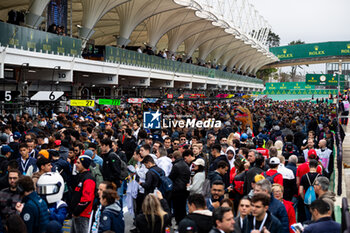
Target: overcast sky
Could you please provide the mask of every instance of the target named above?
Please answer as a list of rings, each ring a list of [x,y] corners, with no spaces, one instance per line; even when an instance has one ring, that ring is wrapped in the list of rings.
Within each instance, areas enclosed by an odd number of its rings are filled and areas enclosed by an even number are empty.
[[[350,32],[349,28],[350,18],[350,0],[250,0],[250,1],[260,13],[271,25],[274,32],[280,36],[281,40],[281,45],[286,45],[291,41],[300,39],[307,43],[333,41],[339,41],[350,40]]]
[[[332,41],[350,41],[350,30],[349,26],[350,22],[350,0],[249,0],[264,18],[269,22],[272,27],[272,31],[280,36],[281,40],[281,45],[285,45],[294,40],[300,39],[306,43],[310,43]],[[308,67],[303,66],[305,69],[298,69],[298,73],[304,74],[307,72],[313,73],[314,72],[318,73],[325,70],[325,64],[320,64],[318,65],[311,65]],[[283,71],[287,72],[288,68],[284,68]]]

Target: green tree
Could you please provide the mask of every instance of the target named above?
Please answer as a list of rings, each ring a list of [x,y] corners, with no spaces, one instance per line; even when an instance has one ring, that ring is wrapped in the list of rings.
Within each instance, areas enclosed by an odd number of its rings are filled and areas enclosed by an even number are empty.
[[[268,69],[263,69],[258,71],[256,74],[256,76],[260,79],[261,79],[265,82],[269,79],[270,75],[277,72],[277,68],[266,68]]]
[[[271,31],[270,31],[267,38],[267,46],[270,47],[278,47],[280,44],[280,36]]]
[[[291,67],[290,78],[292,81],[295,78],[297,70],[297,68],[303,68],[299,65],[295,66],[293,66]],[[305,42],[300,40],[301,39],[294,41],[293,41],[288,44],[289,45],[305,44]]]

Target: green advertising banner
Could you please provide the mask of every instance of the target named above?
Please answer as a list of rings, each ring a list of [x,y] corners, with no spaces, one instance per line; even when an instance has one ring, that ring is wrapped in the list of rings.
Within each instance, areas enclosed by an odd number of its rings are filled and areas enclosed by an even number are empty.
[[[344,41],[340,42],[329,42],[321,43],[305,44],[291,45],[289,46],[271,47],[269,51],[276,55],[281,61],[286,60],[296,59],[309,58],[319,57],[336,56],[350,56],[350,41]]]
[[[40,50],[45,53],[51,53],[64,55],[69,56],[80,56],[82,48],[81,47],[81,40],[64,36],[59,36],[54,34],[15,25],[2,22],[0,22],[0,43],[2,46],[6,46],[19,48],[25,50],[35,51],[39,52]]]
[[[306,74],[306,82],[307,84],[318,85],[333,86],[337,86],[338,84],[338,76],[335,76],[331,74]],[[343,85],[345,85],[341,83],[345,80],[345,78],[342,74],[340,77],[341,84]]]
[[[264,95],[322,95],[331,94],[335,95],[337,94],[337,90],[328,89],[320,90],[309,90],[303,89],[305,90],[265,90],[259,94]]]
[[[101,105],[106,105],[119,106],[121,102],[120,103],[120,99],[99,99],[98,98],[97,103]]]
[[[305,84],[305,82],[283,82],[281,83],[266,83],[266,89],[269,90],[293,90],[310,89],[315,89],[315,86],[313,85]]]

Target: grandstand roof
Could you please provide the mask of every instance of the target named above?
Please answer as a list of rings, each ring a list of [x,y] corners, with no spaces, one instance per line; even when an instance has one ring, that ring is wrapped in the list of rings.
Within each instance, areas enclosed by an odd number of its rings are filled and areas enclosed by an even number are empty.
[[[68,0],[68,15],[67,26],[69,35],[71,17],[70,10],[72,5],[72,28],[73,36],[78,36],[84,39],[93,39],[97,45],[130,45],[137,46],[146,44],[158,50],[167,49],[172,52],[184,53],[188,56],[198,57],[202,61],[213,61],[227,67],[230,72],[234,68],[243,72],[253,74],[262,66],[278,60],[266,47],[267,34],[271,28],[267,21],[261,16],[247,0],[228,1],[224,0],[72,0]],[[13,9],[18,10],[25,10],[32,13],[39,12],[43,6],[48,4],[49,0],[13,0],[0,2],[0,19],[6,21],[8,12]],[[45,21],[41,27],[45,28]],[[46,14],[44,9],[42,16]]]

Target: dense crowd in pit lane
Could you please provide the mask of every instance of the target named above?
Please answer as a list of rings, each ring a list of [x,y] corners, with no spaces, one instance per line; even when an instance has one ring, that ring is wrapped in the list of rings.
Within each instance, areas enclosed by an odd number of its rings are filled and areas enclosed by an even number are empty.
[[[31,115],[24,113],[20,115],[4,114],[0,117],[1,132],[0,137],[1,148],[0,165],[0,232],[36,232],[62,232],[64,222],[70,220],[72,233],[123,232],[129,228],[130,232],[151,233],[176,232],[184,233],[225,232],[245,233],[340,232],[340,224],[335,222],[334,213],[335,194],[331,190],[331,184],[334,174],[334,158],[335,132],[337,128],[336,106],[327,102],[277,102],[269,100],[252,101],[248,100],[242,102],[218,103],[189,102],[131,105],[113,108],[106,107],[99,109],[73,108],[67,113],[51,113],[47,115]],[[222,122],[221,127],[207,128],[177,128],[143,129],[143,112],[160,110],[163,115],[172,115],[175,120],[184,120],[180,117],[202,120],[213,118]],[[133,216],[129,227],[125,225],[125,214]]]

